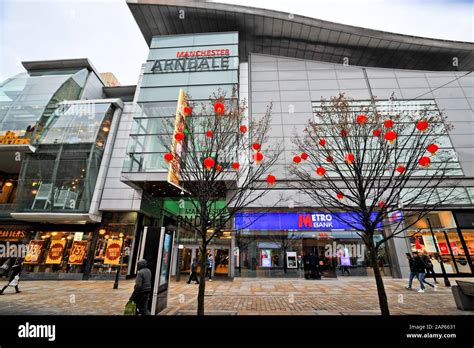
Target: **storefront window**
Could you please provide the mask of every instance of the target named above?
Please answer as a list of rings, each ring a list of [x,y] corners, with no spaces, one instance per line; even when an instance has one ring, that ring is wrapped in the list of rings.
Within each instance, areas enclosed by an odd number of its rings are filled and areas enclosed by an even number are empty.
[[[133,236],[135,228],[135,224],[131,223],[118,223],[114,224],[109,224],[99,228],[99,235],[97,244],[95,250],[92,272],[93,274],[104,275],[110,274],[117,271],[118,266],[121,264],[121,274],[126,275],[130,259]],[[118,245],[120,250],[114,251],[114,255],[111,254],[111,248],[116,247]]]
[[[91,241],[92,233],[57,231],[44,231],[31,234],[31,238],[28,242],[28,250],[24,260],[24,271],[28,272],[59,273],[83,273],[88,250],[89,250]]]

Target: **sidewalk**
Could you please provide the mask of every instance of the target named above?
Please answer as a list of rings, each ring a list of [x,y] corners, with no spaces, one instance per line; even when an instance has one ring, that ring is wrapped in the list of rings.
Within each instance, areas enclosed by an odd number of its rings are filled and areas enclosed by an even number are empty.
[[[215,280],[206,284],[206,310],[207,314],[226,315],[332,315],[379,314],[377,294],[374,279],[366,277],[341,277],[337,279],[313,281],[301,279],[241,278],[230,281]],[[113,281],[24,281],[20,283],[22,293],[14,295],[14,290],[10,288],[0,298],[0,314],[7,315],[122,315],[124,306],[133,290],[134,280],[120,281],[119,289],[113,290]],[[457,309],[450,288],[445,288],[441,282],[437,292],[429,288],[423,293],[405,289],[406,280],[385,278],[386,289],[392,314],[473,315],[474,312],[464,312]],[[183,278],[179,283],[172,281],[169,288],[168,307],[160,314],[165,315],[194,315],[196,311],[196,301],[198,286],[194,284],[187,284]]]

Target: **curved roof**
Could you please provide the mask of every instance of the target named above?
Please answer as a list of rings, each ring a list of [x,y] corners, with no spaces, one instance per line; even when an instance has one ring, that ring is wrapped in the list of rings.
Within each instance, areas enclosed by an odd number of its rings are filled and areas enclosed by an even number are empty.
[[[214,32],[239,31],[239,55],[241,61],[246,61],[249,53],[257,53],[343,64],[343,57],[349,57],[351,65],[377,67],[422,70],[474,70],[474,43],[443,40],[404,35],[351,26],[270,10],[233,5],[198,1],[166,0],[127,0],[128,5],[146,41],[150,45],[153,36]],[[453,57],[458,57],[458,67],[453,67]],[[185,19],[180,19],[180,10],[184,10]]]

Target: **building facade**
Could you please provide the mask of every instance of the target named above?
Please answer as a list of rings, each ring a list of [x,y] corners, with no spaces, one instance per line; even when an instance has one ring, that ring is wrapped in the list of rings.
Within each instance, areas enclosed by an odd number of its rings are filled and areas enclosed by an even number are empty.
[[[163,158],[165,149],[158,139],[162,132],[163,119],[175,117],[179,92],[182,88],[194,103],[206,102],[211,94],[219,89],[232,98],[248,101],[248,120],[259,120],[270,101],[273,105],[270,143],[283,144],[284,150],[274,172],[280,182],[294,180],[288,169],[296,150],[292,140],[315,117],[321,98],[329,98],[343,92],[356,103],[365,104],[375,96],[382,107],[393,95],[402,102],[445,114],[455,129],[444,137],[440,149],[451,155],[449,175],[460,180],[458,201],[430,214],[434,240],[426,220],[421,221],[401,239],[391,240],[380,254],[384,274],[399,278],[407,275],[406,251],[423,250],[443,261],[447,273],[453,276],[473,276],[474,243],[474,89],[473,60],[474,44],[413,37],[354,27],[268,10],[203,2],[128,0],[128,5],[150,49],[136,86],[108,86],[87,60],[23,63],[27,72],[4,82],[0,87],[2,145],[0,149],[2,182],[0,235],[2,243],[25,243],[39,246],[38,260],[27,266],[27,276],[45,278],[111,278],[122,264],[122,275],[134,275],[136,259],[142,256],[148,228],[172,226],[175,231],[171,270],[172,275],[189,273],[191,260],[199,255],[197,237],[186,225],[186,221],[195,218],[192,204],[181,197],[180,189],[168,182],[168,167]],[[299,191],[286,187],[280,187],[246,208],[246,217],[273,208],[254,224],[244,224],[245,215],[237,215],[234,224],[210,244],[215,261],[213,272],[215,276],[304,277],[303,258],[310,253],[317,255],[324,277],[340,276],[336,262],[325,256],[327,247],[353,248],[359,256],[348,260],[352,275],[371,274],[361,239],[348,227],[334,223],[332,216]],[[119,241],[123,257],[115,263],[106,260],[113,250],[114,241]],[[81,264],[70,262],[71,252],[81,245],[86,249]],[[319,224],[310,226],[303,224],[305,216],[311,216]],[[60,250],[59,262],[47,257],[51,251]],[[435,261],[435,272],[441,273],[440,264]],[[237,96],[232,96],[232,88],[237,88]]]

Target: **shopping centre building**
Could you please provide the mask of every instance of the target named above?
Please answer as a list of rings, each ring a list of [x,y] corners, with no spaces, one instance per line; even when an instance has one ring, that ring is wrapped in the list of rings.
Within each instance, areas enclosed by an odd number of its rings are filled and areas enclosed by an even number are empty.
[[[329,244],[353,246],[363,254],[362,240],[345,224],[330,223],[333,217],[322,207],[315,206],[307,196],[284,183],[293,180],[289,167],[296,150],[291,140],[314,117],[321,99],[344,93],[356,103],[369,103],[374,96],[382,110],[393,93],[403,103],[437,112],[443,111],[455,129],[443,138],[439,148],[452,156],[448,175],[459,179],[458,201],[430,214],[436,249],[426,219],[422,220],[401,238],[391,240],[380,254],[380,262],[386,275],[402,277],[407,275],[406,252],[420,250],[435,254],[438,249],[446,270],[452,276],[472,276],[474,256],[474,77],[474,44],[408,36],[349,26],[281,12],[216,3],[161,0],[127,0],[128,5],[150,49],[135,86],[121,86],[98,72],[87,59],[23,62],[26,71],[0,84],[0,244],[29,244],[35,251],[25,259],[25,277],[40,279],[97,279],[113,277],[120,263],[123,276],[135,274],[137,258],[141,257],[147,243],[154,243],[151,231],[162,226],[172,226],[175,234],[171,258],[171,275],[189,273],[191,260],[199,254],[197,239],[184,222],[194,218],[193,206],[168,179],[168,166],[164,159],[165,149],[159,140],[164,118],[175,118],[180,88],[187,92],[193,102],[205,101],[219,88],[230,96],[234,85],[238,90],[238,98],[248,100],[248,120],[259,119],[269,103],[273,103],[270,140],[284,145],[284,151],[273,173],[278,177],[278,185],[264,198],[246,207],[245,216],[237,215],[233,224],[213,241],[210,247],[215,259],[214,275],[233,278],[239,276],[302,277],[300,258],[309,252],[318,255],[324,276],[332,277],[339,273],[323,253]],[[352,275],[367,275],[372,271],[364,256],[350,259]],[[325,223],[312,226],[300,223],[307,213]],[[242,223],[252,214],[259,214],[259,220],[249,226]],[[435,272],[441,272],[440,264],[435,261]],[[215,203],[225,204],[224,196]]]

